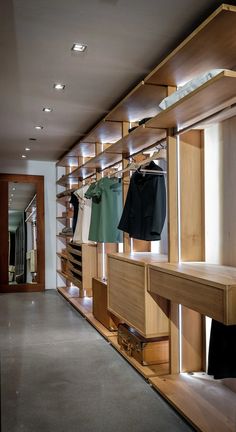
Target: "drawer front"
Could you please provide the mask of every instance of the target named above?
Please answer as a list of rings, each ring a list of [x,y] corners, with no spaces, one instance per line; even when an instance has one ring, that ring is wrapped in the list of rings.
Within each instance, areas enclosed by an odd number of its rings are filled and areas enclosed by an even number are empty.
[[[154,269],[149,269],[149,291],[164,297],[172,301],[183,305],[203,314],[222,322],[224,322],[224,292],[220,289],[212,286],[189,280],[162,272]]]
[[[123,261],[109,257],[108,262],[108,309],[123,320],[138,330],[143,334],[145,333],[145,267]]]

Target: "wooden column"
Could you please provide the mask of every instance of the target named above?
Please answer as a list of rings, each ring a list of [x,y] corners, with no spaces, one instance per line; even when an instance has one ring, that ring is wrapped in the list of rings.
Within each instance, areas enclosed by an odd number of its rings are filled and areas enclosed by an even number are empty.
[[[178,229],[178,186],[177,147],[177,139],[171,135],[171,131],[168,131],[167,140],[167,179],[168,201],[168,258],[169,262],[179,262],[178,239],[179,234]]]
[[[204,261],[205,257],[205,238],[204,215],[204,148],[203,131],[199,130],[192,130],[181,135],[179,139],[180,195],[179,203],[180,201],[181,251],[181,261]],[[182,371],[197,371],[202,370],[204,366],[203,349],[205,337],[203,330],[203,322],[204,318],[198,313],[185,307],[182,307]]]

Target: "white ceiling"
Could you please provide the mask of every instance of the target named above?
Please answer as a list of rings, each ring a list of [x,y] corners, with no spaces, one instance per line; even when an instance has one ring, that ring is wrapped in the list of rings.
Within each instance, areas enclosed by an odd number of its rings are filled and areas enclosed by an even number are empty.
[[[26,147],[32,148],[27,154],[28,159],[39,160],[56,160],[112,108],[114,104],[149,73],[162,58],[170,51],[212,11],[221,3],[213,0],[106,0],[1,0],[0,29],[0,42],[1,56],[0,79],[1,102],[0,109],[0,159],[17,159],[22,162],[21,155]],[[84,54],[71,52],[73,42],[84,42],[89,46]],[[53,91],[53,84],[57,81],[65,83],[66,87],[63,92]],[[53,112],[47,114],[42,111],[43,106],[53,107]],[[44,129],[40,132],[34,129],[34,125],[43,125]],[[38,141],[28,141],[35,137]]]

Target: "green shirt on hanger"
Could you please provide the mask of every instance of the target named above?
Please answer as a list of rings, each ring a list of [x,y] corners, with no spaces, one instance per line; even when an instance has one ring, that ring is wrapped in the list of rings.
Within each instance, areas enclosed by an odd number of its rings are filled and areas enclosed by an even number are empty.
[[[97,183],[91,184],[85,195],[87,198],[92,198],[92,210],[89,234],[89,240],[98,242],[117,243],[122,242],[122,232],[117,228],[122,212],[122,187],[121,183],[118,179],[114,178],[102,177]]]

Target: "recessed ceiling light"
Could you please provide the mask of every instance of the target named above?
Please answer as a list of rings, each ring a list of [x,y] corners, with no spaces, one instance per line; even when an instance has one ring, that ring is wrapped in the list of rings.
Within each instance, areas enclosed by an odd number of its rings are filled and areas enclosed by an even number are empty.
[[[64,84],[60,83],[56,83],[53,85],[54,89],[59,90],[64,90],[65,86]]]
[[[25,150],[26,151],[30,151],[30,148],[26,147]]]
[[[12,189],[14,192],[16,188],[14,187]]]
[[[43,126],[38,126],[40,125],[34,127],[36,128],[34,129],[41,130],[43,129]]]
[[[26,158],[26,154],[25,156],[24,154],[20,157],[25,158]]]
[[[15,196],[13,195],[15,194],[11,194],[11,197]]]
[[[84,52],[86,50],[87,46],[86,44],[80,43],[74,43],[71,49],[74,51],[79,52]]]
[[[45,112],[49,112],[47,113],[52,112],[53,109],[48,107],[44,107],[43,110]]]
[[[10,198],[9,201],[10,202],[13,200]]]

